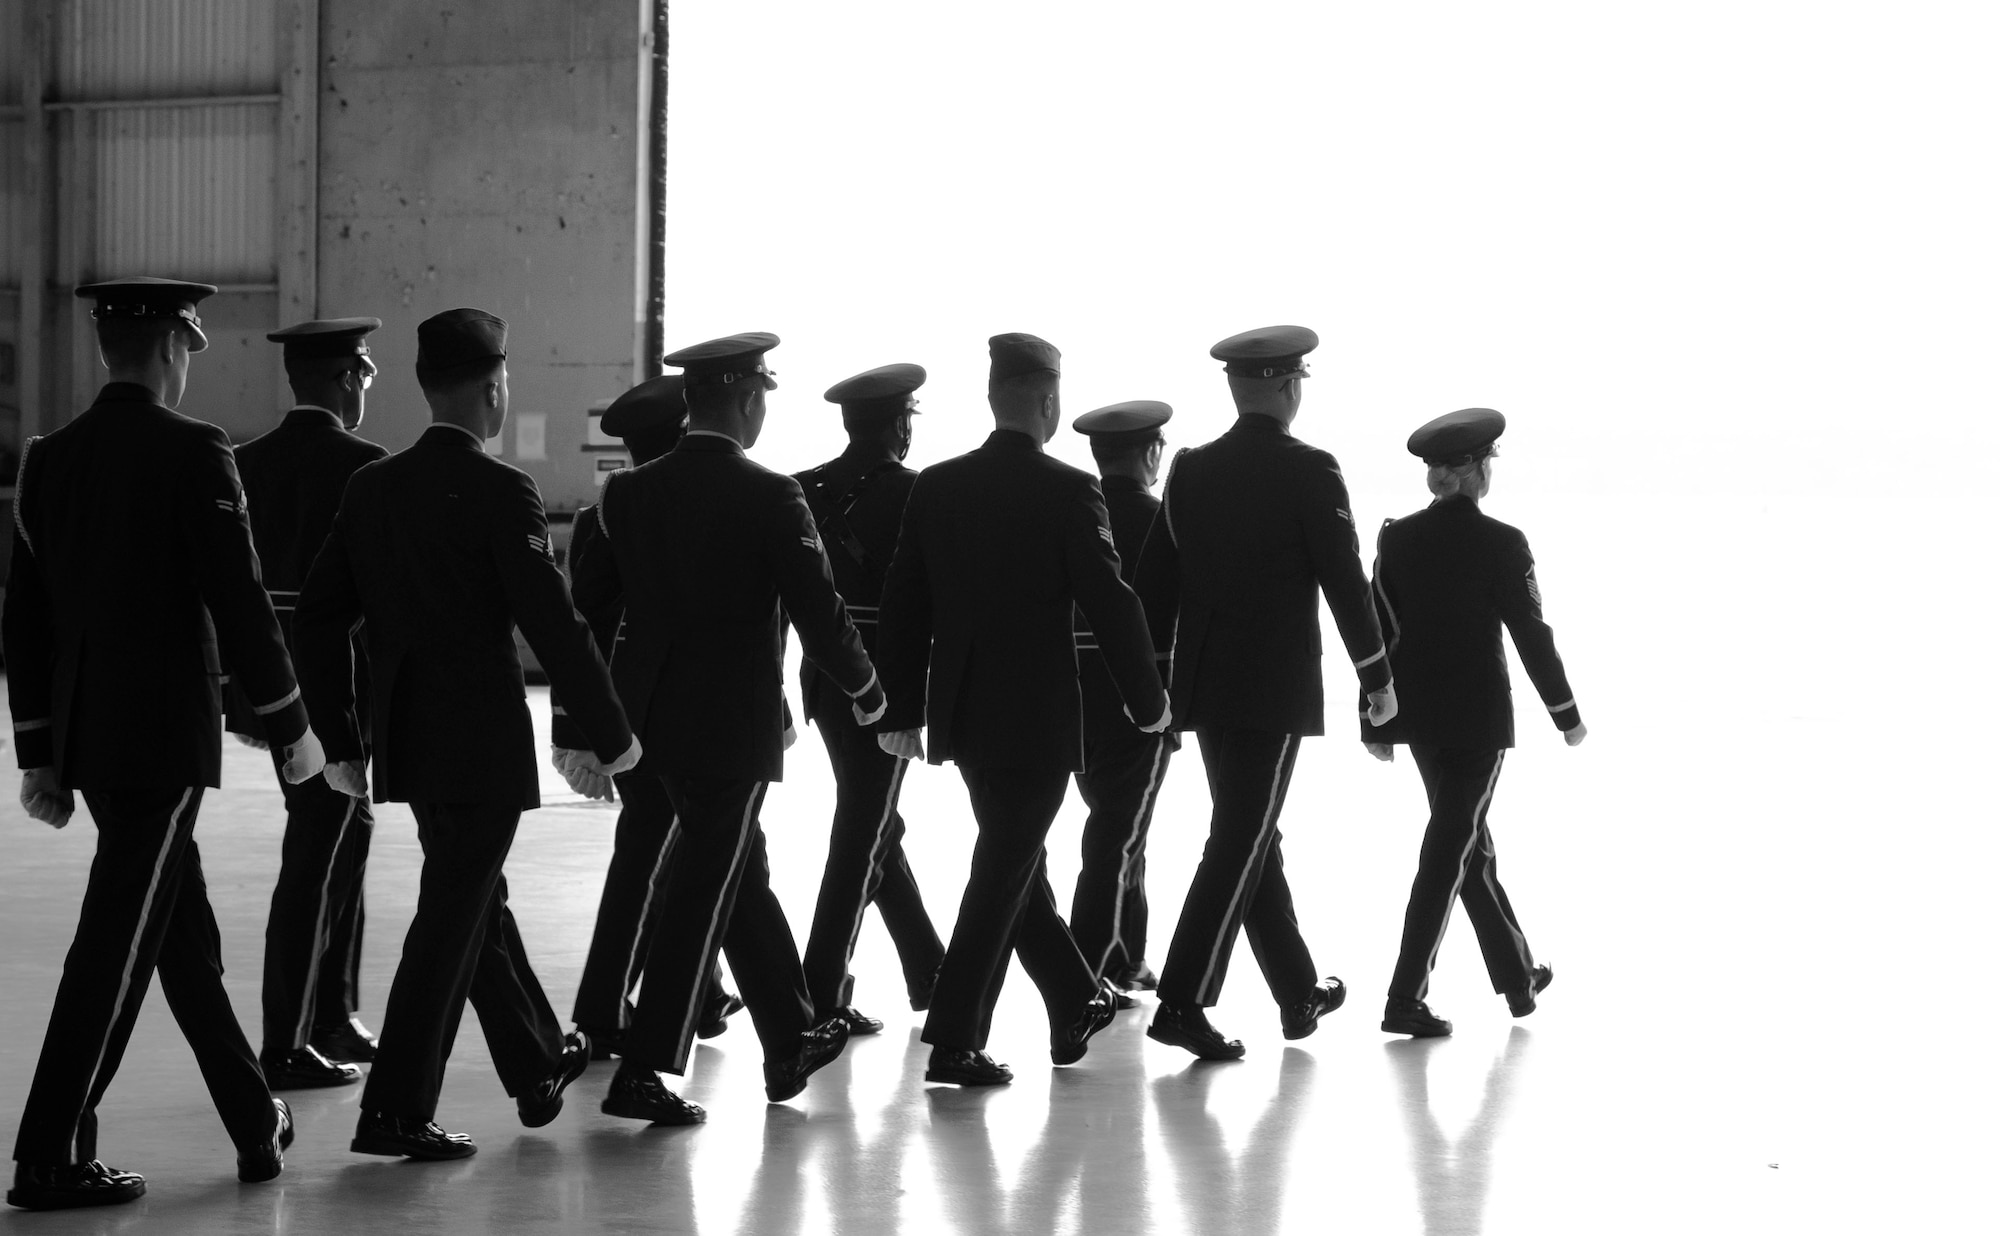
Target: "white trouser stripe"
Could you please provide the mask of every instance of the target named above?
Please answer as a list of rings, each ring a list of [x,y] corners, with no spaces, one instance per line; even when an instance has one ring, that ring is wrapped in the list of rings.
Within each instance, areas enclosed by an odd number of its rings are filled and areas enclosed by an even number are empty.
[[[878,870],[886,844],[890,822],[895,813],[901,784],[910,760],[898,758],[869,851],[867,873],[871,875]],[[857,901],[846,939],[846,958],[851,959],[857,944],[868,902],[864,877],[863,894]]]
[[[143,937],[146,931],[166,863],[181,824],[181,817],[195,791],[190,786],[170,814],[168,824],[139,911],[109,1018],[105,1025],[105,1034],[84,1089],[85,1098],[93,1092],[116,1024],[120,1018],[130,989]],[[80,1138],[73,1142],[72,1154],[80,1159],[82,1152]]]
[[[1222,920],[1224,929],[1217,933],[1202,977],[1196,991],[1204,996],[1213,996],[1210,988],[1219,965],[1222,952],[1237,932],[1231,924],[1238,922],[1237,909],[1249,891],[1252,864],[1245,864]],[[1296,735],[1287,734],[1281,747],[1268,793],[1266,810],[1252,852],[1263,849],[1268,835],[1274,830],[1279,812],[1289,756]]]
[[[329,856],[320,889],[318,910],[316,914],[312,950],[302,989],[297,993],[299,1016],[294,1032],[292,1046],[294,1050],[306,1045],[309,1031],[308,1018],[315,1005],[315,995],[322,957],[330,932],[330,887],[340,854],[340,849],[363,800],[347,796],[347,808]]]
[[[1156,745],[1155,757],[1145,790],[1131,819],[1126,838],[1120,849],[1120,860],[1111,914],[1111,928],[1105,948],[1094,964],[1094,972],[1102,978],[1110,956],[1123,942],[1121,926],[1128,874],[1135,859],[1142,832],[1142,824],[1147,819],[1162,781],[1169,745],[1163,738]]]
[[[1494,763],[1483,792],[1474,809],[1471,829],[1466,844],[1459,857],[1456,875],[1449,895],[1445,900],[1445,921],[1447,925],[1460,895],[1470,854],[1478,842],[1487,810],[1494,792],[1504,758],[1504,748],[1495,752]],[[1428,980],[1442,946],[1444,932],[1441,928],[1435,938],[1425,965],[1424,980],[1415,998],[1422,999],[1428,995]]]
[[[626,998],[633,988],[641,962],[642,951],[648,935],[646,927],[650,914],[650,909],[657,894],[666,862],[674,847],[679,823],[676,817],[670,821],[647,881],[646,892],[634,926],[633,936],[619,991],[621,1024],[626,1018]],[[620,1024],[620,1030],[630,1027]]]
[[[702,953],[705,968],[695,979],[679,1036],[679,1047],[683,1052],[694,1037],[704,1003],[707,967],[711,966],[722,927],[723,898],[718,898],[704,933]],[[725,880],[725,887],[736,882],[745,857],[749,837],[760,803],[764,783],[753,783],[739,826],[738,839]]]

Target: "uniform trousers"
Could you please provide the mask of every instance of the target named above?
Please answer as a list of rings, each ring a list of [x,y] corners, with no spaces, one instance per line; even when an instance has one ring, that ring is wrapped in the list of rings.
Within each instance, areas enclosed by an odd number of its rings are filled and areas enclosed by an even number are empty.
[[[874,733],[857,723],[843,705],[813,718],[821,733],[836,780],[836,801],[825,867],[803,961],[809,992],[820,1017],[851,1003],[853,982],[848,970],[867,906],[875,904],[896,948],[909,994],[914,999],[931,984],[945,949],[934,928],[902,846],[906,826],[896,806],[908,762],[881,750]]]
[[[358,966],[363,920],[363,883],[374,821],[369,801],[339,792],[318,775],[294,786],[282,777],[283,752],[273,752],[287,811],[280,869],[267,922],[262,987],[263,1049],[277,1055],[304,1047],[316,1032],[345,1024],[358,1005]]]
[[[53,1166],[90,1161],[97,1157],[97,1108],[121,1061],[155,970],[168,1005],[192,1052],[224,1126],[239,1151],[255,1147],[270,1137],[277,1121],[269,1088],[223,987],[220,939],[192,832],[203,789],[196,787],[81,792],[99,834],[75,935],[64,964],[43,1047],[28,1095],[13,1157],[23,1164]]]
[[[679,820],[679,835],[667,859],[659,917],[649,941],[637,1007],[624,1042],[625,1058],[658,1071],[685,1074],[718,951],[726,956],[768,1060],[783,1060],[797,1054],[801,1034],[812,1025],[812,1009],[790,924],[771,888],[766,842],[758,817],[767,782],[671,773],[661,780]]]
[[[622,805],[614,834],[614,846],[572,1015],[578,1026],[594,1033],[621,1033],[630,1026],[634,1010],[630,998],[641,976],[647,945],[660,916],[660,895],[669,858],[679,833],[672,803],[659,777],[636,773],[616,779]],[[712,970],[705,1001],[714,1001],[721,989],[720,964]]]
[[[1047,875],[1045,839],[1065,796],[1070,773],[1066,768],[1006,769],[961,766],[978,829],[965,890],[921,1039],[931,1045],[958,1050],[983,1050],[1012,954],[1016,954],[1044,999],[1053,1033],[1071,1026],[1098,991],[1097,980],[1060,915]]]
[[[1081,866],[1072,900],[1070,928],[1080,949],[1099,977],[1119,976],[1137,969],[1144,961],[1148,927],[1148,906],[1145,891],[1145,846],[1158,795],[1175,741],[1166,734],[1145,734],[1133,726],[1112,736],[1085,741],[1085,769],[1074,778],[1088,814],[1083,828]]]
[[[1388,988],[1389,995],[1423,1000],[1454,902],[1462,901],[1473,926],[1495,992],[1526,989],[1535,961],[1500,880],[1487,815],[1504,759],[1504,749],[1457,749],[1411,744],[1410,752],[1422,776],[1431,811],[1408,904],[1398,960]]]
[[[1282,1004],[1302,998],[1318,980],[1312,958],[1301,936],[1284,867],[1278,823],[1301,739],[1301,735],[1197,726],[1197,734],[1213,802],[1209,839],[1190,887],[1160,978],[1158,994],[1162,1003],[1211,1007],[1219,1001],[1238,929],[1245,933],[1273,998]]]
[[[521,815],[517,807],[486,804],[412,802],[424,855],[417,905],[385,1007],[378,1051],[361,1097],[361,1109],[419,1121],[433,1120],[448,1058],[468,999],[476,1011],[494,1064],[507,1094],[513,1096],[547,1078],[561,1062],[564,1033],[533,971],[507,902],[503,867]]]

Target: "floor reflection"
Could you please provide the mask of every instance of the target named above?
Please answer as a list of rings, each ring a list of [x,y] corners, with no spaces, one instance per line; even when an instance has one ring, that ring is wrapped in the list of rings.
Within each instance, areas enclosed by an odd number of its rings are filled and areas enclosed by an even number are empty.
[[[1276,1232],[1282,1229],[1288,1192],[1290,1154],[1300,1121],[1312,1104],[1316,1062],[1311,1053],[1295,1048],[1284,1049],[1277,1080],[1240,1151],[1231,1153],[1222,1122],[1210,1110],[1211,1090],[1218,1085],[1240,1084],[1242,1068],[1238,1064],[1197,1062],[1176,1073],[1155,1079],[1150,1086],[1159,1122],[1160,1136],[1176,1176],[1176,1194],[1187,1229],[1196,1232]]]
[[[1422,1212],[1426,1236],[1474,1236],[1483,1231],[1494,1143],[1503,1123],[1531,1037],[1526,1028],[1515,1025],[1489,1066],[1479,1107],[1458,1137],[1448,1137],[1433,1108],[1429,1085],[1429,1066],[1434,1056],[1455,1046],[1449,1038],[1401,1039],[1384,1045],[1400,1090],[1411,1167]]]

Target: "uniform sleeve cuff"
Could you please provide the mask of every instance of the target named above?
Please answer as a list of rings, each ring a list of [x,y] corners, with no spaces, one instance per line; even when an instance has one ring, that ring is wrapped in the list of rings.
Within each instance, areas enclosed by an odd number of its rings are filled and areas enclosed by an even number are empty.
[[[1581,724],[1580,712],[1573,701],[1558,709],[1551,709],[1551,717],[1559,731],[1566,732]]]

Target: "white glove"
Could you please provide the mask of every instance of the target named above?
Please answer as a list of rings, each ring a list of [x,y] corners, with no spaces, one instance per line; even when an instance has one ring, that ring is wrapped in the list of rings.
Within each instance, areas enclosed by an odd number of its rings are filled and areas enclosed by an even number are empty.
[[[921,730],[911,729],[877,734],[878,746],[886,752],[900,758],[920,760],[924,759],[925,754],[921,738]]]
[[[591,765],[594,770],[602,772],[610,776],[620,775],[633,769],[640,763],[643,751],[639,738],[635,735],[626,751],[607,765],[602,764],[592,756]]]
[[[1171,705],[1169,700],[1163,702],[1163,710],[1158,719],[1152,725],[1139,725],[1127,706],[1121,704],[1121,709],[1128,720],[1138,727],[1142,733],[1155,734],[1165,731],[1171,723]]]
[[[1378,727],[1386,724],[1398,714],[1399,709],[1393,681],[1379,691],[1368,693],[1367,719],[1370,724]]]
[[[886,711],[888,701],[885,694],[880,703],[871,711],[864,711],[859,701],[851,701],[850,707],[857,724],[865,726],[874,724]]]
[[[1371,755],[1383,762],[1394,762],[1394,748],[1392,744],[1369,742],[1364,742],[1364,748]]]
[[[282,774],[289,784],[299,784],[320,773],[326,765],[325,755],[320,742],[309,727],[297,741],[285,747]]]
[[[23,807],[31,817],[59,830],[70,821],[75,806],[73,793],[61,787],[57,775],[51,766],[24,770],[20,798]]]
[[[599,801],[613,801],[615,796],[612,778],[604,773],[577,764],[564,771],[565,780],[573,791],[587,798]]]
[[[322,773],[329,786],[350,797],[366,799],[368,795],[368,785],[364,761],[354,760],[328,763]]]
[[[241,744],[256,750],[269,751],[269,745],[267,741],[244,734],[232,732],[232,736]]]
[[[791,725],[787,725],[783,733],[782,742],[784,750],[789,750],[795,743],[798,737],[796,728]]]
[[[1575,727],[1563,732],[1564,739],[1567,745],[1571,747],[1579,746],[1587,736],[1587,727],[1580,721]]]

